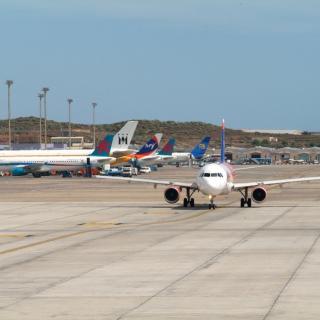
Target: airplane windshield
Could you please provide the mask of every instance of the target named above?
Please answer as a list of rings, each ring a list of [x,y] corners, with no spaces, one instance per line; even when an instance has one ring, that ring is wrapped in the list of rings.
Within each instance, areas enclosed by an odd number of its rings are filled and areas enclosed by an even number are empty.
[[[203,173],[202,172],[201,177],[221,177],[222,179],[223,175],[222,173]]]

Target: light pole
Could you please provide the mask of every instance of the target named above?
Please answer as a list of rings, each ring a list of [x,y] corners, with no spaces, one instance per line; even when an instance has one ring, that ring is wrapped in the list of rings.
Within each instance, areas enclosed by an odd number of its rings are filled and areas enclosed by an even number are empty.
[[[69,108],[69,129],[68,127],[69,131],[69,148],[71,148],[71,104],[73,101],[73,99],[69,98],[67,100]]]
[[[8,87],[8,137],[9,147],[10,151],[12,149],[11,140],[11,87],[13,83],[13,81],[11,80],[7,80],[6,83]]]
[[[47,149],[47,106],[46,101],[47,93],[49,90],[49,88],[45,87],[42,89],[44,96],[44,126],[44,133],[45,137],[44,135],[45,145],[45,149]]]
[[[96,146],[96,140],[95,125],[95,109],[97,105],[97,103],[95,102],[92,103],[93,111],[92,117],[93,123],[93,148],[97,147]]]
[[[44,94],[40,93],[38,94],[39,100],[39,140],[40,148],[41,150],[42,142],[42,99],[44,96]]]

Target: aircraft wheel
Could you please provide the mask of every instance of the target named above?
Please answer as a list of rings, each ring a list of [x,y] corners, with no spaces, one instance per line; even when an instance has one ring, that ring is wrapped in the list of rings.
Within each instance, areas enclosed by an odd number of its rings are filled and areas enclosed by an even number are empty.
[[[34,176],[32,177],[37,178],[41,178],[41,174],[39,172],[35,172],[31,174]]]
[[[210,203],[208,207],[210,209],[212,209],[212,205]]]
[[[185,207],[189,206],[188,205],[188,199],[186,198],[184,198],[183,205]]]
[[[194,207],[195,204],[194,199],[195,198],[191,198],[190,201],[190,206],[193,207]]]
[[[242,209],[245,205],[245,199],[243,198],[241,198],[240,205]]]
[[[249,208],[253,205],[252,204],[251,198],[248,198],[247,205]]]

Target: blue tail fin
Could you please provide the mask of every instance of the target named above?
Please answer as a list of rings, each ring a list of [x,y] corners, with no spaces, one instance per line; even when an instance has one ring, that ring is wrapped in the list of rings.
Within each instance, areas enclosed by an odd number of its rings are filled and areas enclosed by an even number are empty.
[[[148,155],[153,153],[158,149],[162,136],[162,134],[156,134],[150,139],[149,139],[147,143],[141,147],[139,151],[135,154],[140,155]]]
[[[225,126],[224,119],[222,120],[221,133],[221,147],[220,162],[223,163],[225,162]]]
[[[158,155],[163,155],[170,156],[172,155],[175,144],[175,142],[176,142],[174,138],[170,138],[168,142],[158,153]]]
[[[91,156],[109,157],[110,155],[111,148],[114,135],[107,135],[99,144],[92,153]]]
[[[207,137],[203,138],[201,142],[195,146],[193,150],[191,152],[192,157],[197,160],[198,160],[202,159],[207,150],[208,146],[209,146],[210,138],[209,136],[205,136]]]

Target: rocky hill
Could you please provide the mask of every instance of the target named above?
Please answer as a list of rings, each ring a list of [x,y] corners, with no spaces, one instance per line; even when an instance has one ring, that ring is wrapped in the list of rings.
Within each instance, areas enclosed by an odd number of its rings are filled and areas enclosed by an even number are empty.
[[[209,147],[219,148],[221,130],[219,126],[201,122],[181,122],[169,121],[147,120],[140,120],[134,137],[133,142],[140,145],[149,137],[154,133],[161,132],[164,134],[163,140],[167,140],[171,136],[177,138],[177,149],[187,149],[198,143],[201,138],[206,135],[210,135],[212,139]],[[238,130],[226,128],[226,145],[238,147],[248,147],[258,145],[276,147],[282,147],[286,146],[297,147],[305,147],[320,146],[320,136],[311,134],[306,132],[301,135],[280,134],[271,136],[278,141],[269,142],[270,134],[256,133],[248,133]],[[12,138],[14,143],[37,143],[39,139],[39,118],[35,117],[21,117],[12,120]],[[48,137],[59,136],[68,136],[68,123],[49,120],[47,123],[48,129]],[[87,142],[92,142],[92,126],[85,124],[72,123],[72,136],[83,136]],[[124,125],[125,121],[111,124],[101,124],[96,126],[97,139],[101,138],[107,133],[114,133]],[[6,120],[0,120],[0,143],[7,143],[8,132]]]

